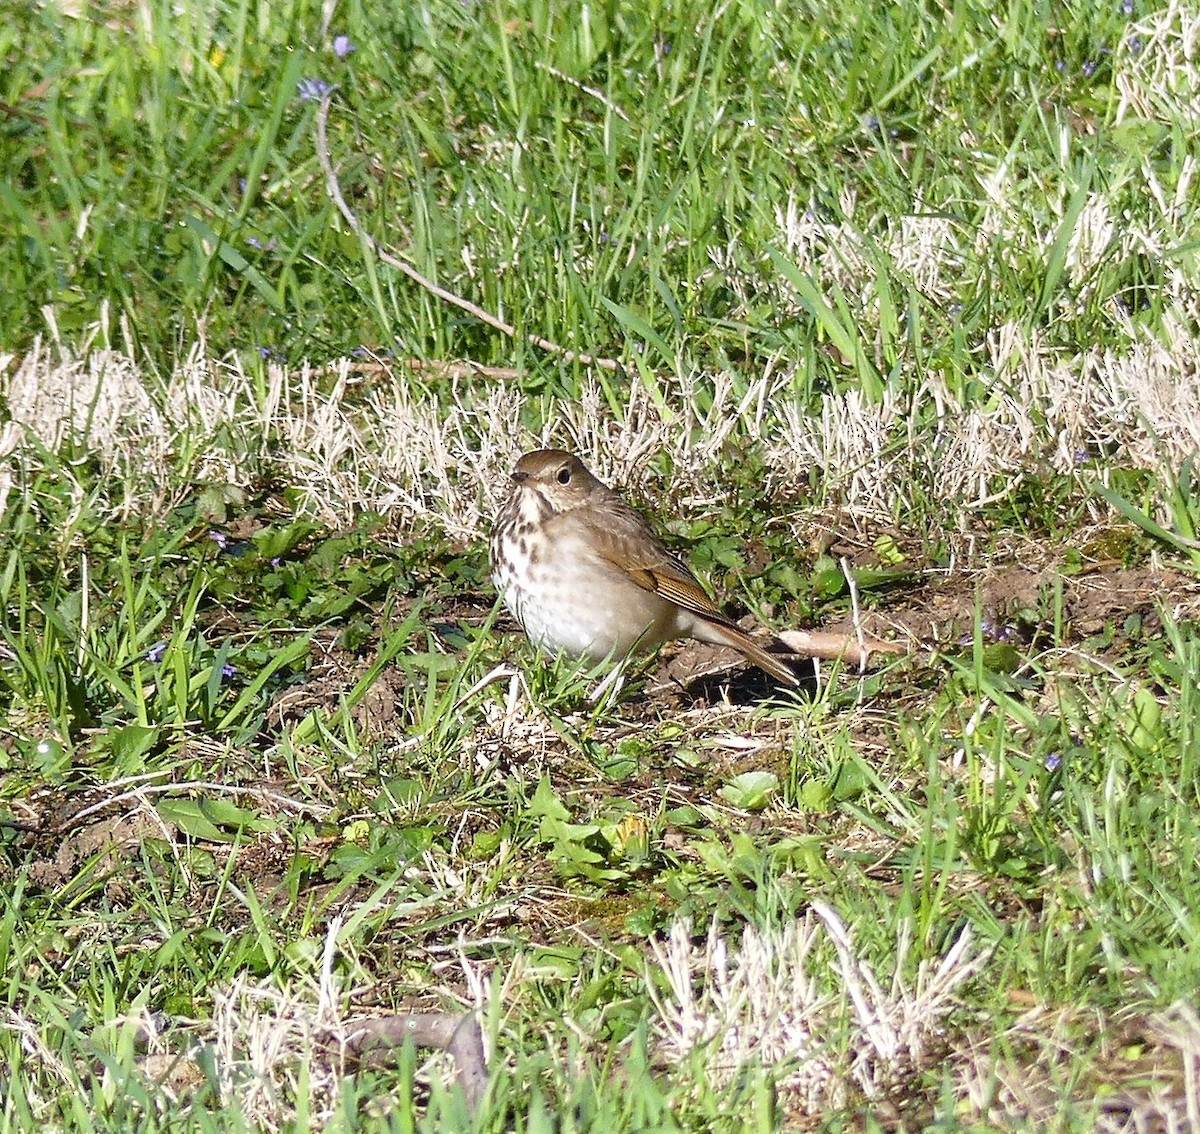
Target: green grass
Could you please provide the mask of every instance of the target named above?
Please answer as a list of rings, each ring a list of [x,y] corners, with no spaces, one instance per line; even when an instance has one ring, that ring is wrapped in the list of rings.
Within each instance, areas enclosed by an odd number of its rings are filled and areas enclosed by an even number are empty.
[[[1189,62],[1119,3],[1078,11],[1032,4],[770,5],[344,4],[323,28],[321,4],[109,2],[74,10],[14,4],[0,23],[0,426],[0,818],[0,957],[0,1124],[7,1128],[443,1130],[1116,1129],[1117,1116],[1185,1122],[1184,1071],[1196,1054],[1200,646],[1195,624],[1195,205]],[[853,605],[935,648],[861,676],[834,668],[798,699],[745,682],[680,689],[653,665],[633,669],[621,693],[592,706],[589,679],[498,632],[482,534],[515,451],[543,440],[575,444],[647,509],[717,594],[781,628],[847,620]],[[362,1015],[477,1011],[492,1056],[487,1100],[470,1116],[447,1067],[407,1045],[388,1066],[342,1066],[339,1029]],[[419,272],[517,327],[511,341],[377,261],[332,208],[313,146],[316,80],[335,85],[328,136],[343,192],[368,232]],[[624,361],[616,374],[560,363],[527,336]],[[319,369],[355,352],[397,363],[395,371]],[[408,368],[465,359],[479,369]]]
[[[789,197],[836,222],[845,190],[856,193],[856,223],[869,241],[883,219],[910,212],[942,216],[969,233],[985,213],[978,177],[1008,167],[1013,231],[976,248],[956,283],[965,335],[1008,318],[1048,325],[1059,342],[1083,342],[1105,313],[1097,304],[1074,304],[1077,282],[1062,278],[1062,255],[1085,195],[1100,186],[1129,225],[1150,216],[1138,169],[1148,159],[1171,192],[1179,170],[1178,142],[1162,126],[1126,121],[1120,134],[1071,135],[1065,116],[1103,117],[1111,100],[1111,66],[1126,19],[1115,8],[1102,19],[1055,25],[1036,6],[1017,5],[999,25],[986,5],[838,13],[739,4],[715,17],[681,2],[638,17],[611,9],[579,15],[550,5],[487,8],[437,2],[395,12],[352,5],[323,36],[314,6],[296,2],[265,13],[242,3],[176,12],[167,4],[101,6],[85,21],[30,7],[9,24],[5,84],[10,182],[0,217],[14,249],[1,316],[14,346],[42,330],[40,307],[54,303],[59,329],[75,333],[93,321],[102,298],[130,319],[145,350],[169,361],[181,327],[203,317],[213,349],[274,350],[293,359],[335,357],[361,345],[412,354],[508,361],[508,344],[364,262],[357,242],[340,232],[320,185],[310,134],[314,103],[297,97],[297,81],[318,78],[338,85],[331,144],[346,187],[371,230],[427,274],[532,332],[621,354],[626,336],[666,345],[665,366],[787,346],[806,350],[837,325],[853,336],[858,298],[824,294],[840,316],[808,308],[798,323],[780,328],[762,307],[779,301],[769,273],[754,316],[729,327],[729,281],[710,269],[709,251],[732,246],[756,273],[778,236],[774,213]],[[876,251],[881,291],[874,301],[905,310],[907,326],[890,321],[881,375],[944,363],[948,314]],[[1154,298],[1135,264],[1110,264],[1098,300],[1125,285]],[[340,61],[330,48],[334,30],[349,35],[358,49]]]

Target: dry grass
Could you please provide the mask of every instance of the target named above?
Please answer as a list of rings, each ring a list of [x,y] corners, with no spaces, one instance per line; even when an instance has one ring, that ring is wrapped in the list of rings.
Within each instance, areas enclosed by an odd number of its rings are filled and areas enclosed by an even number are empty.
[[[813,1119],[863,1098],[877,1104],[902,1093],[908,1075],[929,1062],[931,1045],[937,1050],[945,1019],[955,1008],[954,990],[984,969],[987,952],[972,948],[969,931],[963,932],[935,970],[923,965],[910,987],[902,973],[908,944],[901,939],[894,975],[886,984],[856,954],[853,938],[834,909],[817,901],[803,917],[775,931],[747,928],[736,947],[714,923],[702,948],[690,944],[690,926],[678,921],[665,941],[654,946],[655,957],[667,979],[671,996],[657,998],[665,1056],[675,1062],[701,1051],[707,1076],[726,1081],[748,1065],[780,1066],[786,1070],[778,1081],[792,1113]],[[849,1016],[852,1035],[845,1048],[830,1046],[829,1038]],[[835,992],[820,971],[826,965],[832,970]],[[831,946],[835,957],[830,965],[826,958]]]
[[[1195,339],[1178,325],[1168,344],[1141,337],[1126,349],[1087,349],[1069,356],[1011,325],[998,327],[986,343],[988,369],[998,391],[987,407],[963,408],[942,380],[932,377],[913,392],[886,391],[875,403],[856,391],[827,396],[815,416],[788,397],[788,368],[772,367],[741,391],[729,373],[664,379],[658,398],[634,384],[621,416],[602,413],[603,391],[589,383],[578,401],[562,402],[540,437],[521,429],[522,394],[510,385],[460,379],[433,394],[411,381],[400,366],[391,380],[364,380],[348,360],[327,371],[269,366],[262,387],[235,358],[212,360],[200,345],[164,379],[143,373],[127,350],[40,345],[22,358],[0,357],[0,393],[12,417],[0,434],[0,508],[36,473],[41,448],[56,452],[67,440],[95,455],[109,489],[100,506],[114,517],[159,513],[208,483],[246,490],[263,474],[298,489],[302,510],[335,527],[359,510],[388,512],[399,529],[430,521],[458,539],[478,539],[486,529],[516,453],[549,442],[579,451],[604,479],[634,484],[648,457],[666,450],[678,469],[676,490],[714,493],[705,473],[728,444],[762,444],[769,476],[779,485],[807,481],[810,468],[821,469],[825,496],[859,518],[885,519],[930,502],[973,511],[1011,495],[1026,477],[1071,473],[1083,459],[1100,457],[1168,477],[1200,446],[1200,357]],[[707,413],[694,411],[701,389],[712,398]]]

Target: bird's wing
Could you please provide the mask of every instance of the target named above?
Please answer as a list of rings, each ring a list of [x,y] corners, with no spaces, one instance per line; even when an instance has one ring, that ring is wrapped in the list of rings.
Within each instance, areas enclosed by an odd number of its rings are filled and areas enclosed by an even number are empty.
[[[797,685],[797,678],[787,663],[766,650],[726,616],[707,594],[688,568],[662,545],[642,516],[619,499],[608,500],[602,514],[603,527],[589,523],[587,544],[591,554],[647,591],[658,595],[697,617],[698,621],[686,632],[702,641],[729,646],[739,651],[750,661],[785,684]],[[569,524],[571,512],[558,517]],[[776,640],[774,645],[787,649]]]
[[[621,502],[620,508],[613,506],[605,513],[606,528],[602,538],[596,541],[597,556],[623,571],[637,584],[702,617],[724,624],[729,624],[727,617],[708,595],[692,573],[683,562],[664,547],[640,513]]]

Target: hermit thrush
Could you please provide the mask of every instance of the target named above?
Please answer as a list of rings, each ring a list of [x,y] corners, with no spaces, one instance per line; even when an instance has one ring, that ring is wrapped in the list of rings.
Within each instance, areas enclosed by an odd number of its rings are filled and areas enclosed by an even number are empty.
[[[644,518],[611,489],[597,479],[575,455],[559,450],[537,450],[521,456],[513,472],[514,490],[496,519],[491,542],[492,578],[506,605],[532,640],[545,651],[596,661],[624,656],[635,648],[650,648],[682,636],[732,648],[776,679],[794,685],[798,680],[786,663],[748,636],[711,600],[689,569],[663,545]],[[786,653],[788,648],[776,639],[769,645]]]

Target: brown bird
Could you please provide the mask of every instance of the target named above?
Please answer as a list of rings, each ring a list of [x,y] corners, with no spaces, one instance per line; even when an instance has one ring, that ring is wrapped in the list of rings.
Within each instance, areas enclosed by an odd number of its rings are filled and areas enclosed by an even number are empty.
[[[593,475],[577,456],[558,450],[537,450],[521,456],[512,475],[515,488],[496,519],[491,541],[492,578],[506,605],[533,642],[550,654],[564,654],[596,662],[683,637],[732,648],[777,680],[795,686],[799,681],[788,665],[737,627],[709,597],[689,569],[663,545],[641,514]],[[774,638],[770,646],[788,653],[786,645]]]

